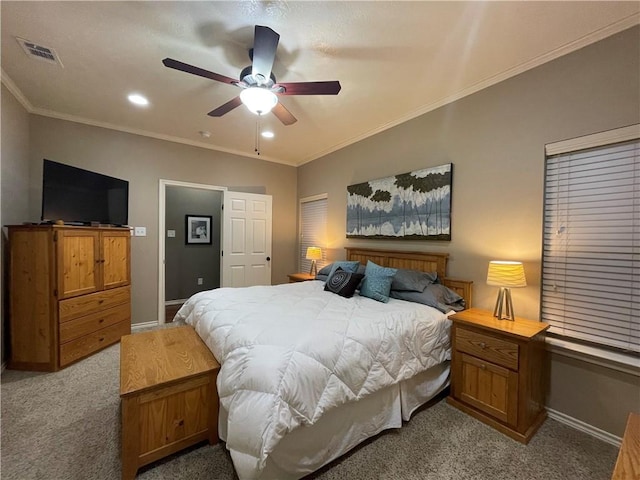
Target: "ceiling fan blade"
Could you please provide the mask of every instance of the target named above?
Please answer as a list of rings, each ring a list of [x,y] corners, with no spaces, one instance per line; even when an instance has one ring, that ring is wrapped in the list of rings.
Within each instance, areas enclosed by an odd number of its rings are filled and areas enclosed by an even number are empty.
[[[220,117],[224,115],[242,104],[240,97],[238,96],[226,103],[208,113],[209,116],[216,117]]]
[[[239,84],[238,80],[229,77],[205,70],[201,68],[194,66],[169,58],[165,58],[162,62],[165,66],[171,68],[213,80],[234,85]]]
[[[259,74],[264,80],[262,83],[269,81],[275,57],[280,35],[268,27],[256,25],[255,27],[252,66],[252,76],[257,79]]]
[[[278,94],[281,95],[335,95],[339,93],[341,89],[340,81],[321,81],[319,82],[305,82],[279,83],[273,86],[275,87],[284,87],[285,91]]]
[[[298,121],[286,108],[282,103],[278,102],[275,107],[271,110],[278,119],[285,125],[290,125]]]

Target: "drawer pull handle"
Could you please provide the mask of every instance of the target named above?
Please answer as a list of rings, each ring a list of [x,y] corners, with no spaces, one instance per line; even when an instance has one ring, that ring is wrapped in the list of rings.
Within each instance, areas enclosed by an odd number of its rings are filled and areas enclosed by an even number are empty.
[[[104,303],[104,299],[102,299],[97,302],[100,304]]]
[[[479,344],[482,349],[485,349],[487,346],[485,342],[482,342]]]
[[[101,343],[104,339],[104,337],[100,337],[99,340]]]
[[[104,319],[99,319],[99,323],[103,323],[104,321]]]
[[[483,371],[484,370],[486,369],[486,365],[485,364],[481,364],[480,367]]]

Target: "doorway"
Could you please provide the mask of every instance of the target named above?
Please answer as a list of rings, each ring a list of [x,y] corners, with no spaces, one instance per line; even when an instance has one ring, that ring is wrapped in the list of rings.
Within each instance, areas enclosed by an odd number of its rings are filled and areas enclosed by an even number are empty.
[[[225,187],[160,179],[159,193],[159,272],[158,301],[158,322],[162,324],[171,320],[184,301],[196,292],[220,287],[220,254],[222,238],[221,233],[222,224],[221,209]],[[194,221],[207,227],[207,237],[203,240],[195,239],[190,231],[190,226]]]

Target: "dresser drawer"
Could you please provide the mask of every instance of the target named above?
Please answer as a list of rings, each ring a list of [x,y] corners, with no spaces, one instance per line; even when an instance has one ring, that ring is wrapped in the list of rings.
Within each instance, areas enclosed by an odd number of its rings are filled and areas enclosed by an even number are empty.
[[[60,324],[59,341],[61,344],[97,331],[124,321],[130,322],[130,305],[127,303],[118,306],[92,313],[88,315],[67,321]]]
[[[484,334],[458,326],[455,330],[455,347],[457,351],[464,352],[492,363],[517,371],[518,369],[518,359],[519,349],[518,344],[504,339]]]
[[[126,320],[76,339],[60,345],[60,366],[62,367],[91,354],[107,346],[118,342],[122,336],[130,334],[131,330],[130,320]]]
[[[93,313],[104,309],[123,304],[130,304],[130,286],[124,287],[116,288],[82,296],[66,299],[59,302],[59,322],[61,323]]]

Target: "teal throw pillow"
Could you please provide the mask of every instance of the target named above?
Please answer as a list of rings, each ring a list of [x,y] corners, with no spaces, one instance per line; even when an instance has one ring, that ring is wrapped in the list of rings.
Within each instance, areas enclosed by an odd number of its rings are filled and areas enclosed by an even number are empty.
[[[371,298],[384,303],[388,303],[392,281],[398,269],[382,267],[368,260],[365,271],[365,276],[360,288],[360,295]]]

